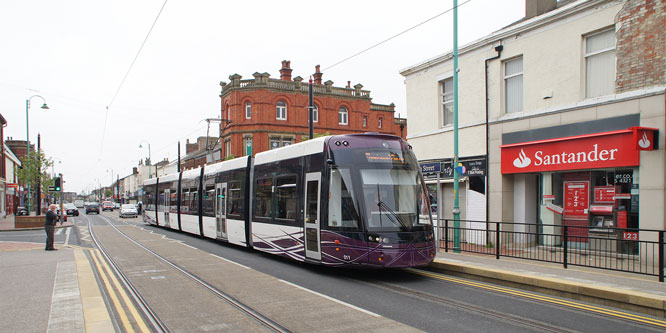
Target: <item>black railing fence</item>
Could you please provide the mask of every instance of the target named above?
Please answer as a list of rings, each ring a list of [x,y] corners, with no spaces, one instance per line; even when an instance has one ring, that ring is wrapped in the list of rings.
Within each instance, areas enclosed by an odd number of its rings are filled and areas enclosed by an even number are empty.
[[[447,251],[466,252],[493,255],[499,260],[501,256],[557,263],[561,263],[565,269],[570,265],[582,266],[656,276],[664,283],[664,235],[666,231],[660,230],[607,228],[573,225],[536,224],[461,220],[459,228],[455,228],[453,219],[438,220],[437,235],[440,249]],[[454,244],[456,231],[458,232],[458,244]]]

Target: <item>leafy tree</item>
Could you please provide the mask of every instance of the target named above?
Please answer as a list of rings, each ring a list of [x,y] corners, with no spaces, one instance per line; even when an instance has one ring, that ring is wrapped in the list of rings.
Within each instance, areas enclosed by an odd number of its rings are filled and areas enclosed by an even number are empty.
[[[326,131],[326,132],[322,134],[323,133],[313,133],[313,138],[317,138],[326,136],[330,136],[332,134],[328,131]],[[309,136],[305,135],[303,135],[301,139],[301,141],[305,141],[309,140]]]
[[[106,189],[104,193],[107,198],[111,197],[113,193],[111,189]]]
[[[38,152],[31,152],[21,159],[22,164],[21,168],[17,169],[17,177],[19,181],[26,185],[30,182],[31,190],[30,206],[31,210],[34,207],[33,202],[36,186],[38,178],[42,184],[48,183],[50,177],[45,173],[40,172],[40,170],[45,170],[52,165],[52,161],[46,157],[43,151],[39,150]]]

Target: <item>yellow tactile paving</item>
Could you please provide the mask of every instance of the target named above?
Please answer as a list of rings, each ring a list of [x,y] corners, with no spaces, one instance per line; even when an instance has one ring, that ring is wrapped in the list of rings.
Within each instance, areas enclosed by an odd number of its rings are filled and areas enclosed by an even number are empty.
[[[115,332],[114,327],[93,273],[91,266],[82,249],[74,249],[74,253],[76,262],[79,286],[84,315],[85,325],[87,332]]]

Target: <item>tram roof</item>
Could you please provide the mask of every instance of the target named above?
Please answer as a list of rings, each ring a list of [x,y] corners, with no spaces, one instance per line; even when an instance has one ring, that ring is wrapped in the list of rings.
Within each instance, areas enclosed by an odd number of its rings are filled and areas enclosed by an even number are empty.
[[[207,175],[215,174],[220,172],[225,171],[244,168],[247,166],[247,162],[248,156],[242,156],[244,157],[239,157],[231,160],[223,161],[208,165],[205,166],[204,174]]]
[[[325,137],[321,137],[294,144],[284,147],[263,152],[256,154],[254,164],[257,165],[265,164],[270,162],[283,160],[320,153],[324,151],[324,143],[329,136]]]

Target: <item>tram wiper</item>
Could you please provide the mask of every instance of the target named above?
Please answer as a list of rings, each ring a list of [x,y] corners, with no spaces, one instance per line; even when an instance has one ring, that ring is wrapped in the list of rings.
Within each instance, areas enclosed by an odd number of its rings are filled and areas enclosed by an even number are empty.
[[[380,226],[381,224],[381,215],[382,217],[381,211],[383,210],[388,213],[390,214],[388,215],[394,223],[401,225],[404,229],[409,229],[407,224],[403,221],[397,213],[390,208],[387,204],[382,201],[380,196],[379,185],[377,185],[378,194],[377,199],[378,197],[378,206],[380,214],[379,213],[380,219]]]

